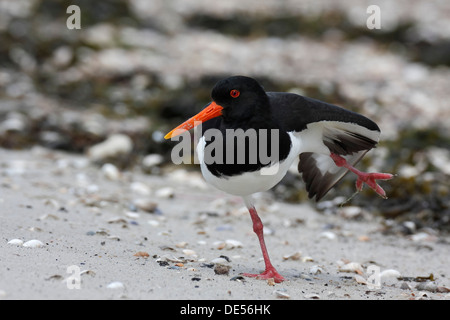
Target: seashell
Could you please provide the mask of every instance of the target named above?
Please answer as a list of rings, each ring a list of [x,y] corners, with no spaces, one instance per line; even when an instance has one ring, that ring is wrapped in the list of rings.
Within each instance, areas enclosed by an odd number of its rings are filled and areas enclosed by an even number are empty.
[[[280,289],[282,290],[274,290],[273,292],[277,298],[285,299],[289,299],[291,298],[289,294],[284,290]]]
[[[188,256],[192,256],[196,255],[196,253],[194,250],[186,249],[185,249],[181,251],[183,252],[183,253]]]
[[[18,245],[20,246],[24,244],[23,240],[19,239],[13,239],[7,242],[9,243],[7,244]]]
[[[315,275],[322,273],[324,271],[323,268],[317,265],[315,265],[310,268],[309,273]]]
[[[343,272],[356,273],[362,275],[363,273],[363,269],[360,263],[354,262],[345,263],[341,260],[339,261],[338,262],[338,267],[339,271]]]
[[[282,258],[284,259],[282,260],[299,260],[301,257],[301,252],[299,251],[293,253],[288,255],[284,255]]]
[[[356,274],[355,277],[355,279],[357,283],[367,285],[367,282],[365,278],[358,274]]]
[[[110,163],[105,163],[101,168],[101,170],[105,177],[113,181],[116,181],[120,179],[121,175],[121,174],[119,170],[116,166]]]
[[[211,263],[216,264],[223,264],[229,262],[224,258],[218,257],[220,258],[215,258],[211,260]]]
[[[183,241],[184,242],[180,242],[174,245],[178,248],[184,248],[186,247],[188,243]]]
[[[118,281],[115,281],[110,283],[107,286],[108,289],[122,289],[124,288],[124,284],[123,283]]]
[[[159,154],[150,154],[146,156],[145,156],[142,161],[142,165],[146,168],[151,168],[155,166],[157,166],[163,162],[164,160],[163,156]]]
[[[148,224],[154,227],[155,227],[159,226],[159,222],[155,220],[148,220]]]
[[[98,144],[94,145],[88,149],[87,154],[90,159],[94,161],[100,161],[110,157],[115,157],[128,154],[132,151],[133,147],[133,143],[130,137],[126,135],[122,134],[114,134],[109,137],[104,141]]]
[[[229,239],[225,241],[226,247],[227,249],[242,248],[243,246],[243,245],[240,241],[231,239]]]
[[[133,201],[133,203],[138,209],[151,213],[155,212],[155,211],[157,208],[157,204],[150,199],[144,198],[138,198]]]
[[[381,279],[392,278],[400,278],[401,276],[400,272],[396,270],[392,269],[389,269],[382,271],[380,274]]]
[[[174,192],[173,188],[169,187],[166,187],[164,188],[159,189],[155,192],[155,196],[161,198],[173,198],[174,196]]]
[[[24,243],[23,244],[24,247],[35,248],[39,248],[44,246],[44,245],[41,241],[34,239],[32,240],[30,240]]]
[[[130,211],[126,211],[128,212],[125,212],[125,216],[132,219],[136,219],[140,217],[140,214],[135,212]]]
[[[312,293],[314,294],[306,294],[303,296],[307,299],[320,299],[320,296],[317,294],[316,294]]]
[[[319,236],[321,238],[332,240],[335,240],[337,238],[336,234],[330,231],[326,231],[322,232]]]
[[[141,182],[133,182],[130,184],[130,188],[132,192],[137,193],[144,196],[147,196],[151,194],[151,189],[145,184]]]
[[[136,253],[133,255],[140,258],[140,257],[144,258],[148,258],[149,256],[150,255],[146,252],[140,251]]]

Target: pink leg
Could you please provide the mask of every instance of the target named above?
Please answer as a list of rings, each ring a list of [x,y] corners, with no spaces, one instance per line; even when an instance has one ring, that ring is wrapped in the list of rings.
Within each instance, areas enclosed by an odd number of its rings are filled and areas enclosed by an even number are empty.
[[[356,183],[356,187],[358,191],[362,191],[364,182],[378,194],[382,197],[386,199],[386,194],[384,190],[376,183],[376,180],[388,180],[394,177],[392,174],[382,173],[370,173],[362,172],[347,163],[347,161],[342,157],[336,154],[331,153],[330,156],[338,167],[345,167],[358,176]]]
[[[256,277],[257,279],[261,279],[265,280],[268,279],[273,278],[276,283],[279,283],[285,280],[276,270],[271,263],[265,243],[263,233],[263,224],[257,213],[256,209],[251,205],[247,205],[253,224],[253,229],[258,237],[264,260],[265,264],[265,271],[260,274],[253,274],[245,273],[242,275],[249,277]]]

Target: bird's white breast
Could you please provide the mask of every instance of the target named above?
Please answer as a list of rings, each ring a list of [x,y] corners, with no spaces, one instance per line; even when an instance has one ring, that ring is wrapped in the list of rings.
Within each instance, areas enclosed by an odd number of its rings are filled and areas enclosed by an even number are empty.
[[[199,158],[202,173],[206,181],[218,189],[233,195],[244,196],[252,195],[251,194],[268,190],[275,186],[285,175],[294,160],[297,160],[300,149],[300,141],[291,133],[289,133],[292,144],[290,152],[287,158],[283,161],[276,163],[257,171],[249,172],[229,177],[222,176],[218,177],[214,175],[208,170],[204,160],[204,150],[206,142],[203,136],[201,138],[197,146],[198,160]]]

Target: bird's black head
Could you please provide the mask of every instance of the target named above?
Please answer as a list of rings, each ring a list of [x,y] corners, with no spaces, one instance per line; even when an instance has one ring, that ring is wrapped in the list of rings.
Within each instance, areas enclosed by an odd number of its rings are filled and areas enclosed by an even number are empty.
[[[246,121],[255,116],[256,113],[268,114],[269,112],[268,98],[262,86],[257,81],[252,78],[241,76],[233,76],[219,81],[214,87],[212,91],[211,96],[214,102],[222,107],[223,106],[222,115],[225,122],[237,121]]]

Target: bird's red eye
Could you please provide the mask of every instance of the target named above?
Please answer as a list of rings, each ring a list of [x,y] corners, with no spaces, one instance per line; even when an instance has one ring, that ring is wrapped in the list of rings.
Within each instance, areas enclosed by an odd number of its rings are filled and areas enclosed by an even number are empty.
[[[235,98],[239,97],[240,93],[240,91],[234,89],[230,91],[230,93],[231,97]]]

